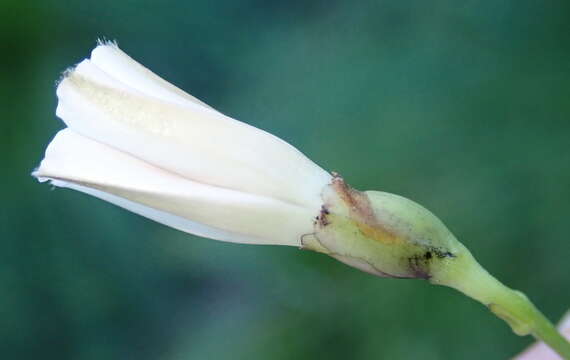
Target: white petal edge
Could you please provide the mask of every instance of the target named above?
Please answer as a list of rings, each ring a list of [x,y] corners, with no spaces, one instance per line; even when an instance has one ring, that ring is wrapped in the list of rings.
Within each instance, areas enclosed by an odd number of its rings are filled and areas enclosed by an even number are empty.
[[[49,181],[51,185],[58,187],[72,189],[98,198],[137,214],[180,231],[203,237],[222,241],[251,244],[264,244],[262,240],[253,238],[211,227],[162,211],[125,199],[115,195],[69,182],[46,178],[42,178],[41,181]]]
[[[33,175],[41,181],[51,181],[53,185],[71,188],[93,195],[151,219],[189,233],[219,240],[244,243],[300,246],[300,237],[312,231],[312,222],[316,209],[301,207],[273,199],[197,183],[155,167],[110,147],[84,137],[69,129],[64,129],[58,133],[46,151],[46,155],[40,166]]]

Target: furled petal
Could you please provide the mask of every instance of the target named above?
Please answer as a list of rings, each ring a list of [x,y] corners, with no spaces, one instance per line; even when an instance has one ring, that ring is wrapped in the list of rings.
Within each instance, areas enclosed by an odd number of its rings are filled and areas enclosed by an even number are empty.
[[[296,149],[275,136],[225,116],[204,106],[199,106],[191,99],[184,103],[180,94],[138,66],[131,66],[132,71],[123,71],[133,60],[127,59],[111,45],[100,45],[94,52],[93,60],[85,60],[62,80],[57,90],[59,101],[57,113],[69,127],[78,133],[159,167],[198,182],[277,199],[294,204],[310,207],[316,212],[320,206],[320,191],[330,180],[330,175],[308,159]]]
[[[126,85],[143,93],[161,100],[173,102],[182,105],[188,105],[189,102],[211,109],[208,105],[204,103],[161,78],[134,60],[120,49],[113,43],[102,43],[92,51],[90,62],[110,76]]]
[[[72,188],[100,198],[167,225],[194,234],[224,241],[263,244],[301,245],[301,236],[313,231],[313,220],[322,206],[321,193],[332,177],[289,144],[272,135],[226,116],[160,78],[122,52],[115,44],[99,44],[90,59],[86,59],[65,74],[57,89],[59,102],[56,114],[70,127],[59,132],[49,146],[39,168],[32,174],[42,181],[50,181],[55,186]]]
[[[227,241],[247,243],[288,245],[299,246],[301,236],[312,231],[312,218],[314,214],[311,209],[272,198],[232,190],[195,182],[149,164],[121,151],[87,138],[69,129],[64,129],[58,133],[47,149],[45,157],[39,168],[34,174],[41,181],[51,180],[53,185],[75,189],[100,198],[164,224],[187,232],[210,238]]]

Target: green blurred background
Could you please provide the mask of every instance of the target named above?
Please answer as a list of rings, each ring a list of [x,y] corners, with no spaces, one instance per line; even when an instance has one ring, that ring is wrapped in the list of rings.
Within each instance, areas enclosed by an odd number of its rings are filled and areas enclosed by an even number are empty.
[[[530,337],[519,338],[482,306],[452,290],[432,286],[423,281],[380,279],[357,271],[321,255],[282,247],[234,245],[198,238],[165,227],[85,195],[38,184],[28,173],[38,164],[47,143],[63,125],[55,116],[55,82],[65,68],[87,57],[97,38],[117,39],[123,49],[155,72],[229,115],[276,134],[297,147],[326,169],[338,171],[356,188],[384,190],[413,198],[436,213],[490,271],[511,286],[525,291],[551,319],[558,319],[570,305],[568,214],[570,210],[570,2],[566,1],[211,1],[38,1],[0,0],[1,123],[0,152],[3,156],[0,217],[0,357],[7,359],[164,359],[507,359],[531,342]]]

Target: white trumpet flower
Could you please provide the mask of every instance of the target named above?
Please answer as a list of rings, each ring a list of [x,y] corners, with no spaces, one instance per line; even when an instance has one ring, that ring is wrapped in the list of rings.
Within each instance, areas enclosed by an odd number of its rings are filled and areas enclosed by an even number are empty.
[[[416,203],[396,195],[373,191],[360,192],[348,186],[340,176],[326,172],[293,147],[272,135],[226,116],[163,80],[130,58],[114,44],[106,43],[96,47],[89,58],[67,72],[58,87],[58,115],[68,127],[58,133],[46,150],[45,157],[33,175],[56,186],[72,188],[100,198],[164,224],[197,235],[219,240],[242,243],[291,245],[327,254],[347,264],[376,275],[400,278],[423,278],[434,284],[450,286],[481,302],[511,326],[518,335],[532,334],[570,360],[570,345],[523,294],[505,286],[483,269],[438,218]]]
[[[201,236],[224,241],[260,244],[301,245],[301,235],[313,232],[313,220],[320,210],[322,189],[331,181],[331,176],[293,147],[275,136],[226,116],[160,78],[132,59],[111,42],[96,46],[90,57],[66,72],[57,89],[58,103],[57,114],[68,127],[57,134],[48,147],[43,161],[33,174],[41,181],[50,181],[53,185],[82,191],[174,228]]]

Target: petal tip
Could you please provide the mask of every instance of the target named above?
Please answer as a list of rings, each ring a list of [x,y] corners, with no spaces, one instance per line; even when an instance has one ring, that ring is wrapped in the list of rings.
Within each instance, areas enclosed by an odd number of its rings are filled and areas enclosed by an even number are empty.
[[[38,182],[42,183],[52,180],[44,174],[42,172],[40,168],[41,166],[32,171],[30,175],[35,178]]]
[[[115,48],[119,48],[117,40],[111,40],[107,39],[104,37],[100,38],[98,38],[96,42],[97,46],[96,48],[101,46],[106,47],[106,46]]]
[[[29,174],[33,177],[37,179],[39,179],[41,176],[39,171],[39,167],[36,168]]]

